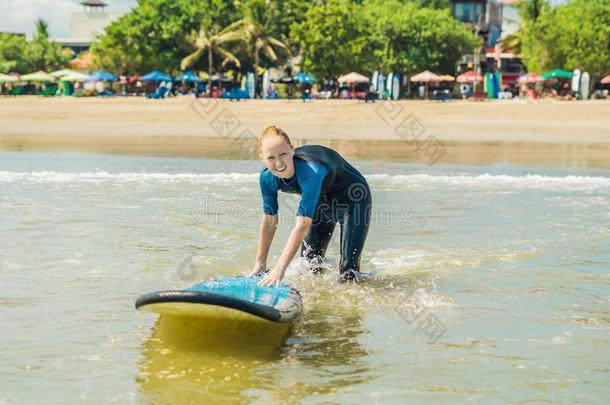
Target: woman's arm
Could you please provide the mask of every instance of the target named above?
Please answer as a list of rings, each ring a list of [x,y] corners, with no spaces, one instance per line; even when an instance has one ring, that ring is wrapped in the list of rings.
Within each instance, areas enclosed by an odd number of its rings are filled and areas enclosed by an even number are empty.
[[[270,248],[278,223],[278,215],[272,215],[262,214],[259,230],[259,239],[255,264],[250,276],[261,272],[265,272],[267,259]]]
[[[278,285],[282,279],[288,266],[293,258],[308,232],[312,221],[311,217],[301,216],[297,216],[295,225],[291,232],[287,242],[277,263],[272,271],[264,277],[260,284],[264,286],[273,284]]]

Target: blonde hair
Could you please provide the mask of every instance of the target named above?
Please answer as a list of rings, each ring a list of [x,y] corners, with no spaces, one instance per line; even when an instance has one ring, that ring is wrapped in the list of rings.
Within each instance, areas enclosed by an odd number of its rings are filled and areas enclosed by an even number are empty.
[[[257,139],[257,148],[260,153],[263,140],[269,137],[275,136],[279,136],[283,138],[292,148],[292,144],[287,134],[282,129],[275,125],[271,124],[266,124],[263,128]]]

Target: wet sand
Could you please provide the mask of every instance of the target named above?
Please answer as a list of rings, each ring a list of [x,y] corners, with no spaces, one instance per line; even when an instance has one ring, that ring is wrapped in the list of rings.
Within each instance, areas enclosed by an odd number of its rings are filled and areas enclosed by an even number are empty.
[[[263,125],[272,122],[284,128],[298,145],[316,143],[332,146],[350,158],[373,160],[385,160],[479,164],[507,163],[567,166],[610,167],[610,101],[571,102],[527,101],[480,102],[458,101],[443,103],[424,101],[383,102],[374,104],[344,100],[319,100],[309,103],[281,100],[258,100],[235,102],[202,99],[196,100],[187,97],[164,100],[148,100],[141,98],[123,98],[97,99],[21,97],[0,99],[0,150],[71,150],[126,154],[215,157],[220,158],[255,158],[254,138]]]

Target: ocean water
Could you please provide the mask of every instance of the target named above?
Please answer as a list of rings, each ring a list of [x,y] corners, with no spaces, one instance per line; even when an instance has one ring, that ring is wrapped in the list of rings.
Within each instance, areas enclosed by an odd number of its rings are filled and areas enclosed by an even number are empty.
[[[354,162],[370,181],[375,208],[361,268],[373,277],[362,286],[337,283],[338,240],[336,234],[328,250],[328,274],[312,276],[299,258],[294,261],[285,278],[302,292],[305,312],[286,336],[262,341],[245,329],[238,345],[215,343],[197,332],[197,324],[164,325],[153,315],[141,315],[132,307],[139,294],[162,289],[179,288],[220,275],[245,274],[254,262],[259,215],[258,162],[244,161],[137,157],[70,153],[0,152],[0,344],[0,404],[62,403],[131,404],[244,402],[249,403],[364,403],[492,402],[608,403],[610,399],[610,170],[509,166],[420,165],[404,163]],[[293,196],[281,196],[280,227],[270,256],[276,259],[289,232],[298,200]],[[182,335],[182,341],[166,339],[168,332]]]

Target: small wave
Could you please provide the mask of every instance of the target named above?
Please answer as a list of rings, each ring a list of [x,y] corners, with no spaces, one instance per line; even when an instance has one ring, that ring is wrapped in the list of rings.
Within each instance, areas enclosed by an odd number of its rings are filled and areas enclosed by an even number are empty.
[[[39,183],[71,183],[75,182],[94,183],[107,181],[116,182],[167,182],[218,183],[222,184],[229,183],[233,184],[238,183],[249,183],[257,181],[258,174],[245,173],[211,173],[207,174],[187,173],[110,173],[105,171],[87,172],[62,172],[50,171],[28,172],[18,172],[0,171],[0,182],[21,182],[25,181]]]
[[[504,188],[508,186],[519,189],[539,189],[543,190],[570,189],[590,190],[595,189],[610,189],[610,177],[582,176],[571,175],[562,177],[531,174],[521,176],[484,174],[478,175],[437,175],[423,174],[401,175],[376,174],[367,176],[372,186],[408,187],[413,186],[465,186],[485,188]]]
[[[450,186],[466,186],[476,188],[496,189],[509,187],[513,189],[529,189],[554,190],[560,189],[579,190],[610,190],[610,177],[580,176],[571,175],[562,177],[531,174],[521,176],[484,174],[478,175],[443,175],[421,174],[398,175],[380,174],[365,175],[372,186],[377,188],[392,187],[400,188]],[[69,183],[77,182],[92,183],[108,181],[121,183],[138,182],[180,182],[222,184],[247,185],[257,183],[258,173],[129,173],[110,173],[106,171],[84,172],[66,172],[48,171],[20,172],[0,171],[0,182]]]

